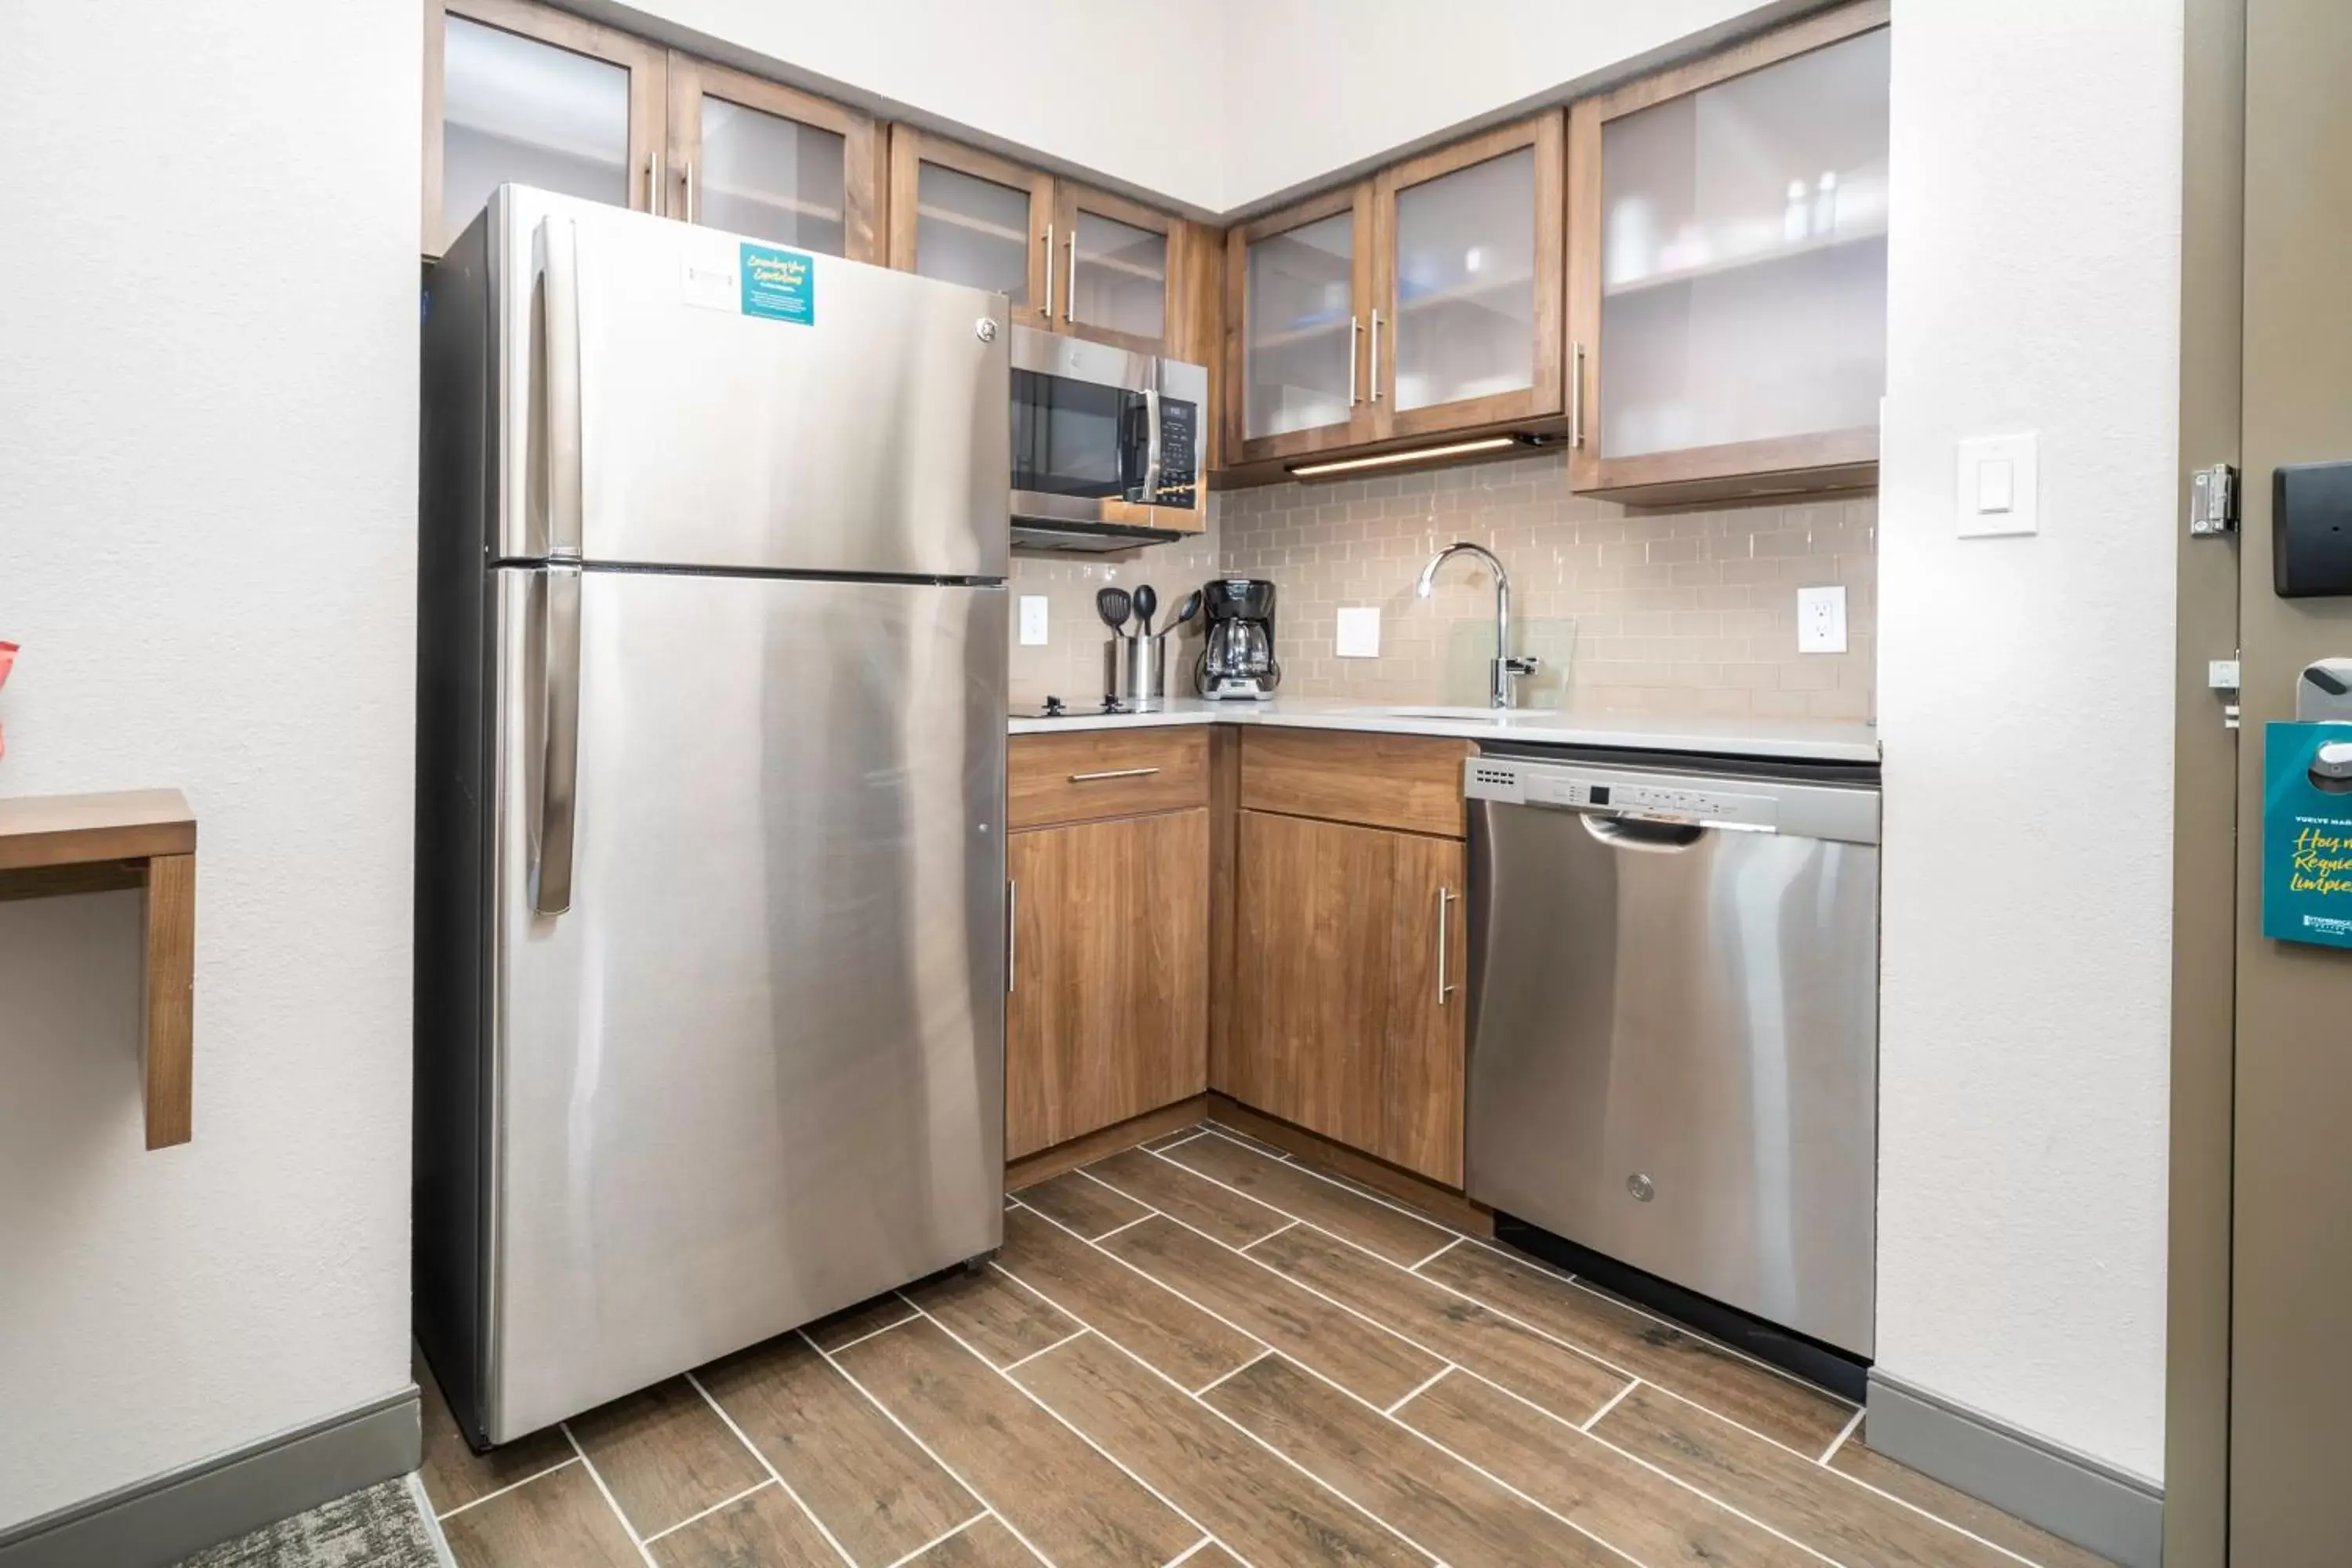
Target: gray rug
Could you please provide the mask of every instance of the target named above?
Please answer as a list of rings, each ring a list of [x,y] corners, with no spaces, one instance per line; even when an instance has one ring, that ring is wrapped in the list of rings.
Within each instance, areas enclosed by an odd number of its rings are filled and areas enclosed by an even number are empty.
[[[380,1483],[185,1559],[179,1568],[438,1568],[441,1561],[408,1483],[404,1479]]]

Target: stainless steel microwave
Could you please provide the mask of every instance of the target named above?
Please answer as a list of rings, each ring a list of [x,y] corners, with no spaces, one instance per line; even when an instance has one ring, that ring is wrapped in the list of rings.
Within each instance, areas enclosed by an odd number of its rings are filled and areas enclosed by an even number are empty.
[[[1011,342],[1012,539],[1017,544],[1069,551],[1112,551],[1174,539],[1204,526],[1207,495],[1200,468],[1209,377],[1204,367],[1017,326]]]

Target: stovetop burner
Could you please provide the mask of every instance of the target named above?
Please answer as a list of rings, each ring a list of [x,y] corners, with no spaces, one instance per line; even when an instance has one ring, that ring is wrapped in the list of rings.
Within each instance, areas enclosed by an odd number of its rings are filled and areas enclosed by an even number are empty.
[[[1137,704],[1128,700],[1108,696],[1095,702],[1071,705],[1058,696],[1047,695],[1042,707],[1032,707],[1016,710],[1012,717],[1026,719],[1047,719],[1129,714],[1142,710]]]

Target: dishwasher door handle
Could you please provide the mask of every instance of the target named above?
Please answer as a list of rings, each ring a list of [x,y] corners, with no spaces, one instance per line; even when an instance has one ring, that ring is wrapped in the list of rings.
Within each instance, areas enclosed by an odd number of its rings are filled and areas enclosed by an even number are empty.
[[[1441,885],[1438,890],[1437,923],[1436,1001],[1441,1007],[1446,1005],[1452,993],[1457,987],[1448,979],[1450,947],[1449,913],[1456,896],[1450,888]]]
[[[1589,837],[1610,847],[1636,852],[1679,853],[1700,843],[1708,831],[1708,825],[1669,823],[1579,813],[1579,818]]]

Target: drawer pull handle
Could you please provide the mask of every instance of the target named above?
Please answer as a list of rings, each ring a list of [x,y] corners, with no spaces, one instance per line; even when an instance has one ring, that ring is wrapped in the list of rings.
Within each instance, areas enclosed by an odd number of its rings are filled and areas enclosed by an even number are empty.
[[[1146,776],[1158,773],[1161,770],[1155,766],[1118,769],[1069,774],[1067,779],[1074,784]]]
[[[1450,888],[1441,886],[1438,893],[1437,929],[1437,1003],[1441,1007],[1446,1005],[1455,986],[1448,978],[1449,942],[1448,938],[1448,919],[1451,906],[1456,896]]]

